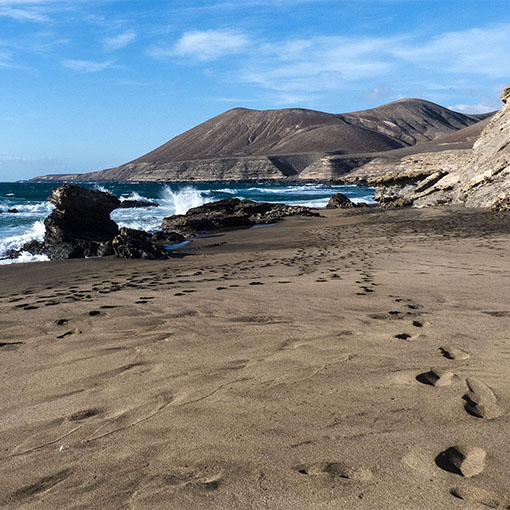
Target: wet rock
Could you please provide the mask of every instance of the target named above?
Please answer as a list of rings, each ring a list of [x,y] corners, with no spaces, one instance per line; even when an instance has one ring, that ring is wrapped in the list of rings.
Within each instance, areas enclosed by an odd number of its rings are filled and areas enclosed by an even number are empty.
[[[55,205],[55,209],[45,220],[46,231],[44,241],[45,253],[53,260],[104,255],[111,253],[111,241],[118,233],[118,226],[110,217],[110,213],[119,206],[120,202],[116,197],[110,194],[96,190],[90,190],[75,185],[65,184],[53,191],[49,200]]]
[[[325,209],[348,208],[353,208],[357,205],[351,201],[347,196],[341,193],[338,193],[331,196],[327,205]]]
[[[319,216],[306,207],[296,206],[290,206],[283,204],[261,203],[233,198],[202,205],[191,209],[184,215],[175,215],[163,219],[162,228],[163,232],[176,232],[185,236],[190,236],[230,228],[238,228],[247,227],[258,224],[267,224],[279,221],[284,217],[297,215],[310,216]]]
[[[112,247],[115,254],[119,257],[125,258],[158,259],[163,259],[168,258],[166,251],[160,246],[155,245],[151,239],[151,235],[145,232],[123,227],[117,236],[112,240]]]
[[[175,232],[168,232],[158,231],[152,235],[151,239],[153,243],[163,242],[167,244],[177,244],[185,241],[185,237],[182,235]]]
[[[8,209],[7,212],[10,213],[19,213],[19,210],[15,208],[10,208],[12,209]]]

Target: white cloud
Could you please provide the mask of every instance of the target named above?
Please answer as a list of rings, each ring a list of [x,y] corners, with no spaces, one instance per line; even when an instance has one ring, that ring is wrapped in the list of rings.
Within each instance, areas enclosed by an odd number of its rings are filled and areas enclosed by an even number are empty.
[[[74,71],[83,72],[100,72],[112,66],[113,62],[112,60],[101,62],[96,62],[92,61],[68,59],[61,62],[63,66]]]
[[[481,28],[474,28],[463,31],[444,33],[423,44],[416,44],[394,49],[394,55],[399,58],[411,63],[437,69],[442,69],[447,72],[477,74],[495,78],[508,78],[510,66],[510,24],[500,24]]]
[[[111,50],[117,50],[123,48],[131,43],[136,39],[137,35],[135,31],[131,30],[126,31],[113,37],[106,38],[104,41],[104,45],[106,49]]]
[[[254,83],[269,89],[288,92],[295,91],[306,92],[336,89],[347,82],[387,74],[394,68],[395,60],[391,55],[391,50],[397,39],[371,38],[352,38],[333,36],[331,37],[315,37],[305,40],[293,40],[280,43],[264,44],[250,55],[239,73],[239,80],[246,83]]]
[[[20,21],[44,22],[48,22],[50,19],[44,14],[33,9],[25,9],[9,7],[0,7],[0,17],[8,17]]]
[[[462,104],[450,105],[446,107],[451,110],[468,114],[480,114],[485,113],[492,112],[499,109],[499,105],[481,103],[477,104]]]
[[[151,48],[150,55],[156,58],[175,57],[183,57],[195,59],[200,61],[213,60],[221,57],[241,53],[248,45],[249,40],[246,35],[240,32],[228,30],[212,30],[200,31],[197,30],[184,33],[180,39],[169,49],[157,48]]]

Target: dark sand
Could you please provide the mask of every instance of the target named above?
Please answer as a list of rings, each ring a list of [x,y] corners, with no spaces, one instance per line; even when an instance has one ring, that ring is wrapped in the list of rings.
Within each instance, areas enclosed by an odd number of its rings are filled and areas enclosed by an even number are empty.
[[[457,209],[378,211],[374,209],[324,212],[325,218],[291,218],[276,226],[234,232],[193,242],[169,261],[137,261],[108,258],[0,267],[0,419],[1,441],[0,502],[2,508],[53,509],[443,509],[510,508],[510,251],[510,215]],[[469,479],[445,463],[440,453],[459,443],[486,450],[485,470]],[[488,398],[503,414],[492,419],[474,416],[465,409],[468,377],[480,380],[492,389]],[[444,386],[427,384],[430,367],[447,374]],[[449,359],[439,347],[467,351],[468,359]]]

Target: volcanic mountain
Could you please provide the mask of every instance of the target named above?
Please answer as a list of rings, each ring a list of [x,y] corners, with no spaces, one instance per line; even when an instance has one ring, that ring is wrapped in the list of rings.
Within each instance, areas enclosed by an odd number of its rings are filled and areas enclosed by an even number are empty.
[[[465,115],[421,99],[403,99],[372,109],[343,114],[333,114],[306,109],[254,110],[239,108],[232,109],[189,130],[141,157],[118,167],[91,173],[40,177],[36,180],[153,181],[195,181],[299,178],[299,174],[326,155],[357,156],[348,159],[347,170],[356,166],[356,161],[365,162],[375,154],[433,141],[479,122],[489,115]]]

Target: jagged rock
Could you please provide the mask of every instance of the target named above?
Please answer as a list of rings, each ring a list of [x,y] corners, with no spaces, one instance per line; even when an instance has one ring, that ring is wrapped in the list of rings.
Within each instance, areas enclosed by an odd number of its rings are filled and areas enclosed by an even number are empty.
[[[159,207],[159,204],[153,202],[140,200],[124,200],[120,202],[119,208],[132,208],[153,207]]]
[[[177,244],[185,241],[185,237],[182,235],[175,232],[167,232],[159,231],[154,233],[151,238],[152,242],[164,242],[168,244]]]
[[[505,211],[510,210],[510,197],[507,193],[497,199],[490,207],[491,210],[498,211]]]
[[[19,213],[19,210],[15,208],[10,208],[12,209],[8,209],[7,212],[10,213]]]
[[[127,258],[156,259],[163,259],[168,258],[166,251],[160,246],[155,245],[151,239],[151,235],[143,231],[136,230],[123,227],[117,236],[113,239],[112,244],[113,251],[118,257]]]
[[[327,203],[326,209],[345,208],[353,208],[357,205],[351,201],[347,196],[341,193],[336,193],[330,197],[328,204]]]
[[[44,221],[46,229],[44,241],[45,252],[52,260],[104,255],[111,254],[111,241],[118,233],[118,225],[110,219],[110,213],[119,206],[120,202],[116,197],[108,193],[86,189],[75,185],[65,184],[54,190],[49,200],[57,207]]]
[[[484,470],[485,466],[486,451],[483,448],[464,445],[459,445],[448,448],[437,457],[438,464],[442,465],[449,470],[454,470],[463,476],[468,478],[478,475]]]
[[[296,206],[290,206],[283,204],[261,203],[233,198],[207,204],[191,209],[184,215],[175,215],[163,219],[162,228],[163,232],[175,232],[187,236],[192,236],[200,233],[209,232],[230,228],[239,228],[251,226],[257,224],[266,224],[276,222],[287,216],[301,215],[308,216],[319,216],[306,207]]]
[[[507,86],[503,91],[501,97],[501,99],[503,104],[507,104],[507,103],[510,98],[510,86]]]

